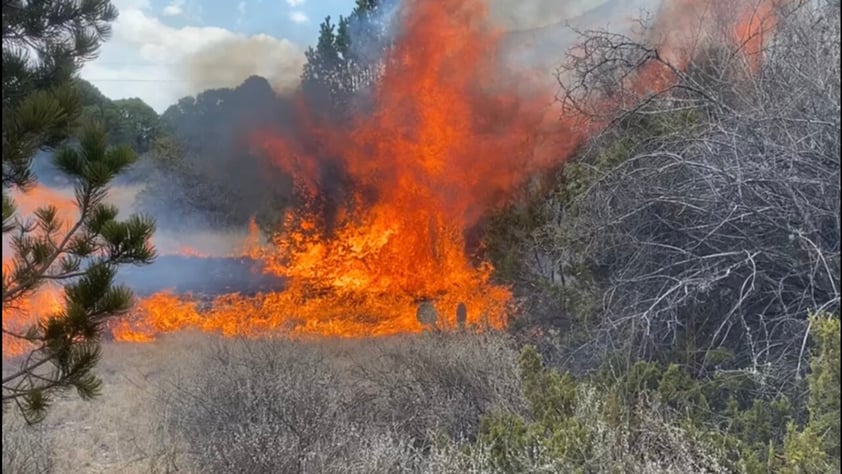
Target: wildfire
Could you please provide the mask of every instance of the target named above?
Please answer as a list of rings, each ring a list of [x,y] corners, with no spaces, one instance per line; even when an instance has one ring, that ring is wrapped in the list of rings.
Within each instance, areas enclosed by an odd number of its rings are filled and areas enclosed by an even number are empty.
[[[488,209],[504,201],[527,177],[566,157],[582,137],[569,129],[553,154],[538,155],[532,144],[537,132],[546,124],[547,94],[515,92],[513,81],[502,73],[496,52],[500,34],[488,25],[484,3],[476,1],[446,1],[442,2],[409,2],[404,8],[401,33],[385,61],[388,65],[373,94],[373,113],[355,117],[348,126],[296,131],[320,139],[317,150],[305,149],[298,137],[278,130],[263,130],[253,138],[276,164],[295,177],[309,206],[288,215],[263,257],[269,271],[291,278],[290,286],[280,297],[294,304],[305,331],[363,335],[381,332],[410,332],[422,329],[415,312],[422,301],[435,307],[439,327],[455,327],[456,308],[461,302],[468,308],[467,323],[503,328],[511,296],[508,289],[491,283],[492,266],[473,262],[466,250],[465,234]],[[325,157],[337,157],[330,165],[343,170],[352,184],[350,192],[330,223],[320,214],[321,198],[333,184],[320,178]],[[303,122],[318,123],[317,116]]]
[[[182,245],[177,253],[179,255],[200,258],[208,258],[208,254],[205,253],[188,245]]]
[[[63,292],[60,286],[44,285],[31,294],[4,305],[2,309],[3,344],[2,357],[13,357],[28,352],[32,347],[31,343],[13,336],[8,333],[24,334],[30,326],[62,309],[63,301]],[[36,183],[24,192],[13,190],[12,194],[18,213],[24,220],[31,219],[38,209],[50,206],[56,208],[56,218],[60,224],[59,228],[66,229],[79,215],[72,196]],[[13,264],[11,259],[3,258],[3,276],[10,274]],[[4,234],[4,256],[11,254],[10,242]]]
[[[56,208],[56,217],[62,224],[65,228],[73,223],[73,219],[78,219],[79,213],[72,194],[72,190],[64,192],[47,187],[41,184],[36,183],[23,192],[16,189],[11,193],[11,197],[14,199],[18,215],[26,217],[32,217],[36,210],[43,207],[52,206]]]
[[[658,47],[661,56],[680,69],[685,68],[690,60],[711,40],[715,42],[730,41],[741,52],[743,57],[756,69],[760,65],[763,51],[777,22],[776,10],[788,3],[788,0],[669,0],[663,2],[662,9],[653,28],[654,42]]]
[[[558,111],[549,107],[555,92],[504,69],[498,53],[501,33],[490,24],[484,1],[478,0],[407,1],[402,2],[399,32],[384,59],[385,69],[371,94],[369,107],[338,126],[301,106],[294,130],[263,129],[252,133],[251,142],[276,166],[293,176],[304,205],[288,212],[267,246],[259,244],[257,225],[252,220],[243,254],[263,261],[266,272],[286,277],[288,284],[280,291],[252,296],[229,294],[207,300],[165,292],[141,300],[133,317],[112,327],[115,340],[141,342],[152,341],[156,334],[188,328],[251,337],[273,334],[356,337],[418,332],[433,320],[439,329],[457,328],[462,317],[468,326],[504,328],[512,311],[511,290],[492,281],[493,268],[465,237],[485,213],[508,200],[529,178],[563,162],[587,136],[577,116],[558,117]],[[663,34],[663,57],[679,68],[686,66],[690,43],[677,35],[697,19],[679,9],[683,4],[704,15],[708,4],[722,14],[721,0],[674,0],[661,15],[656,29]],[[745,51],[759,57],[773,10],[770,0],[744,1],[731,35],[745,45]],[[639,95],[666,88],[676,79],[673,70],[651,63],[629,78],[631,91]],[[340,170],[345,188],[339,198],[330,194],[336,189],[335,174],[326,170]],[[203,256],[186,245],[180,254]]]
[[[550,90],[523,86],[524,79],[503,70],[498,55],[500,32],[489,26],[485,4],[478,0],[446,0],[438,2],[407,1],[402,8],[400,33],[385,59],[386,68],[372,95],[371,112],[355,116],[343,126],[319,121],[319,117],[302,107],[296,130],[259,130],[251,139],[275,164],[294,177],[305,205],[288,213],[268,246],[257,247],[254,239],[246,254],[264,261],[266,271],[289,278],[284,291],[247,298],[234,294],[217,297],[200,312],[199,301],[166,293],[154,296],[141,303],[139,326],[124,325],[114,336],[123,340],[151,339],[157,333],[188,327],[230,335],[260,336],[277,332],[298,335],[367,336],[421,331],[430,318],[421,314],[421,307],[432,313],[437,327],[445,329],[457,327],[457,307],[467,308],[467,324],[502,329],[511,310],[511,291],[492,282],[493,266],[470,254],[465,235],[485,212],[504,202],[530,177],[562,162],[586,137],[572,115],[558,121],[557,111],[548,109]],[[770,4],[763,0],[760,8],[749,8],[747,0],[731,35],[757,52],[762,45],[763,14],[771,14]],[[676,76],[664,66],[647,65],[630,80],[630,89],[640,95],[668,87]],[[335,183],[323,178],[326,168],[342,170],[350,184],[336,209],[326,212]],[[664,39],[675,47],[666,49],[666,59],[683,68],[691,54],[673,33],[678,22]],[[666,32],[667,23],[680,17],[677,10],[661,15],[659,28]],[[671,5],[693,4],[701,15],[705,1],[678,0]],[[715,0],[714,11],[725,12]],[[256,240],[253,221],[249,234]]]

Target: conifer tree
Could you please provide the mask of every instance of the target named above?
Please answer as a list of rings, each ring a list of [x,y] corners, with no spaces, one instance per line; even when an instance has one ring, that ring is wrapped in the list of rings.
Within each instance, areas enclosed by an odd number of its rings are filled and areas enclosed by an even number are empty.
[[[320,24],[320,32],[316,47],[311,47],[305,52],[306,60],[302,76],[302,87],[305,96],[316,109],[329,112],[327,117],[342,120],[349,107],[351,97],[354,93],[371,85],[377,79],[379,66],[385,46],[382,29],[378,19],[379,5],[378,0],[358,0],[354,9],[349,17],[340,16],[338,23],[332,23],[330,15]],[[352,37],[359,41],[352,42]]]
[[[29,350],[14,363],[4,361],[2,405],[15,404],[30,423],[42,420],[54,392],[74,387],[84,400],[97,395],[102,383],[91,373],[100,355],[99,341],[106,319],[129,309],[133,299],[130,289],[113,284],[118,265],[151,263],[156,253],[148,242],[155,225],[150,218],[135,216],[118,222],[116,208],[106,203],[110,180],[136,160],[136,154],[127,147],[109,148],[104,127],[93,123],[83,126],[74,147],[63,147],[54,153],[55,165],[73,180],[78,214],[71,222],[62,222],[55,205],[44,205],[28,217],[17,214],[12,192],[27,192],[37,182],[30,165],[37,152],[62,146],[79,131],[80,102],[73,78],[84,62],[95,57],[100,45],[110,35],[110,24],[118,14],[109,0],[3,0],[2,16],[3,233],[11,248],[11,258],[5,254],[2,273],[3,337],[28,343]],[[65,285],[61,310],[45,316],[23,331],[8,329],[5,312],[19,306],[48,281]]]

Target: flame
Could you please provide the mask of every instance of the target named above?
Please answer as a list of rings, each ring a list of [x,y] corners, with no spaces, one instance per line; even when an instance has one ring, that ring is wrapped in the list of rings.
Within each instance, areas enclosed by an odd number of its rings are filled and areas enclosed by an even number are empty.
[[[119,320],[112,329],[112,334],[115,340],[126,342],[149,342],[154,340],[154,334],[202,325],[202,320],[194,304],[185,297],[180,297],[168,291],[154,294],[138,302],[135,311],[142,315],[142,318]]]
[[[500,32],[488,26],[484,2],[451,0],[440,2],[408,2],[399,16],[403,19],[401,34],[387,56],[385,71],[373,94],[373,112],[355,117],[347,126],[318,126],[318,118],[304,112],[312,129],[299,132],[318,138],[320,144],[314,153],[310,144],[281,130],[262,130],[253,137],[275,164],[293,175],[309,205],[288,215],[267,252],[262,255],[269,271],[292,279],[283,297],[296,304],[304,328],[331,328],[330,332],[368,334],[381,330],[409,332],[421,329],[415,315],[419,302],[428,301],[435,307],[441,327],[455,327],[455,309],[461,301],[469,308],[468,323],[504,328],[512,293],[507,288],[491,283],[492,265],[471,260],[464,235],[486,211],[504,202],[529,177],[564,159],[583,137],[567,124],[551,124],[560,138],[550,153],[535,148],[534,141],[548,124],[550,97],[544,90],[513,87],[516,77],[504,74],[497,54]],[[320,215],[321,197],[332,184],[321,179],[325,157],[335,157],[330,164],[346,172],[353,189],[331,223]],[[368,321],[362,327],[354,321],[362,316]]]
[[[776,11],[789,2],[786,0],[669,0],[664,3],[652,30],[653,42],[657,45],[660,55],[679,69],[684,69],[700,50],[711,42],[729,42],[739,50],[755,71],[761,65],[763,51],[766,46],[777,23]]]
[[[79,216],[79,211],[77,207],[71,191],[62,191],[50,188],[39,183],[27,187],[26,191],[22,191],[18,188],[12,189],[11,196],[15,202],[18,216],[25,218],[33,216],[36,210],[43,207],[52,206],[56,208],[56,217],[62,223],[62,228],[67,229]]]
[[[209,255],[194,248],[188,245],[182,245],[178,250],[177,254],[180,255],[198,258],[208,258]]]
[[[256,224],[252,220],[243,254],[262,260],[266,271],[289,279],[284,291],[250,296],[235,294],[221,295],[204,304],[199,299],[163,292],[141,301],[133,319],[121,321],[112,331],[117,340],[143,342],[153,340],[157,334],[187,328],[253,337],[272,335],[359,337],[421,332],[430,319],[420,315],[421,309],[434,314],[437,328],[457,328],[457,307],[467,307],[467,323],[476,327],[505,328],[512,313],[512,292],[492,280],[493,268],[467,241],[466,235],[488,211],[505,202],[530,178],[562,163],[587,137],[579,116],[566,115],[559,120],[557,111],[549,107],[553,94],[524,77],[504,70],[497,51],[501,33],[489,25],[485,3],[479,0],[445,0],[434,2],[406,1],[399,12],[400,32],[386,56],[384,73],[372,91],[370,107],[340,125],[309,112],[302,97],[295,130],[262,129],[252,134],[251,141],[271,162],[293,176],[303,205],[287,213],[268,245],[260,246]],[[682,69],[692,57],[690,43],[679,39],[682,27],[698,20],[677,7],[692,4],[700,12],[705,1],[676,0],[658,22],[664,36],[663,57]],[[739,15],[730,37],[746,45],[745,52],[759,53],[765,40],[761,30],[769,25],[757,13],[772,14],[771,2],[759,2],[770,7]],[[652,62],[628,79],[636,97],[669,87],[676,79],[673,69]],[[341,170],[347,183],[340,199],[330,195],[338,183],[324,177],[326,169]],[[720,12],[723,1],[708,2]]]
[[[2,326],[4,331],[2,339],[2,355],[4,359],[21,355],[29,352],[35,347],[32,343],[17,337],[11,336],[8,332],[21,335],[25,334],[29,327],[50,316],[62,310],[64,306],[63,291],[62,287],[56,285],[44,284],[34,292],[16,300],[12,303],[4,304],[2,310]]]
[[[63,289],[58,285],[44,284],[35,291],[13,301],[4,304],[2,310],[2,326],[4,331],[2,339],[2,358],[13,357],[26,353],[34,348],[32,343],[10,335],[6,332],[23,335],[30,326],[63,309]],[[50,206],[56,207],[56,217],[59,223],[59,229],[67,230],[78,217],[79,213],[73,198],[67,194],[36,183],[25,190],[13,189],[11,195],[15,202],[18,216],[24,221],[30,220],[38,209]],[[12,271],[14,261],[10,258],[4,258],[2,264],[4,280]],[[8,235],[4,234],[3,246],[5,255],[11,255],[12,251]]]

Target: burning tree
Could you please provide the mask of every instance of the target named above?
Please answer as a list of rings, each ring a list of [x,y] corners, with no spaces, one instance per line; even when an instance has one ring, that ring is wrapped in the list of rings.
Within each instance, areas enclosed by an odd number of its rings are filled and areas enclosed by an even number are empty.
[[[105,203],[111,179],[136,160],[136,154],[128,148],[108,148],[105,131],[98,125],[85,126],[75,148],[63,148],[54,154],[57,167],[72,178],[75,185],[75,216],[67,222],[52,203],[39,208],[29,218],[17,215],[13,192],[26,193],[38,185],[29,167],[36,151],[55,148],[75,133],[81,108],[71,80],[83,61],[94,57],[118,11],[106,0],[79,1],[56,1],[44,2],[3,1],[3,237],[13,256],[3,261],[2,286],[4,357],[8,349],[19,349],[19,364],[4,364],[2,401],[16,404],[30,423],[42,419],[49,404],[49,394],[59,389],[75,388],[83,399],[96,396],[101,384],[91,372],[100,355],[98,342],[104,322],[109,316],[126,311],[132,305],[132,294],[128,288],[112,285],[116,270],[120,264],[143,264],[151,262],[155,254],[148,242],[155,225],[149,218],[134,216],[125,221],[117,221],[117,209]],[[52,313],[33,321],[20,320],[26,309],[43,312],[47,309],[31,298],[49,283],[64,284],[64,292]]]

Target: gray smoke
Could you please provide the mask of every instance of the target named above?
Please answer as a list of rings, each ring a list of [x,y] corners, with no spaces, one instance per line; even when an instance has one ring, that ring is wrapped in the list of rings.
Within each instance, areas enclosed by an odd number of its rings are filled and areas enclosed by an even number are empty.
[[[276,91],[283,94],[290,93],[298,86],[305,59],[302,49],[286,39],[277,39],[267,35],[256,35],[249,37],[236,37],[210,45],[187,57],[183,65],[185,75],[189,82],[191,90],[197,92],[213,88],[236,87],[249,77],[256,75],[266,78]]]

